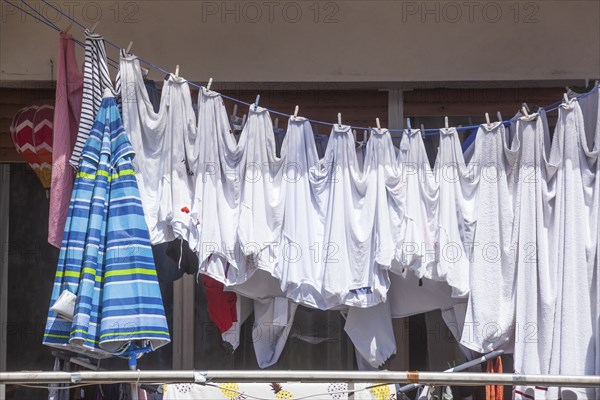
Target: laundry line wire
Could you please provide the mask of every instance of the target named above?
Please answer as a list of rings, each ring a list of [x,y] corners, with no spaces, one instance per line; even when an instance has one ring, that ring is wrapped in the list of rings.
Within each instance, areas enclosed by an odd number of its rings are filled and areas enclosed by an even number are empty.
[[[47,22],[36,17],[22,8],[15,5],[7,0],[2,0],[23,11],[54,29],[60,32],[60,29],[33,7],[24,0],[22,2],[42,16]],[[83,29],[87,29],[83,24],[46,0],[40,0],[44,3]],[[560,100],[540,108],[545,110],[548,113],[558,110],[563,101]],[[136,55],[137,59],[158,71],[170,75],[170,72]],[[421,129],[422,136],[434,136],[440,134],[442,128]],[[245,105],[250,107],[252,104],[236,98],[220,93],[220,96],[236,103]],[[473,126],[455,127],[458,132],[464,132],[478,129],[481,125],[471,125]],[[308,122],[321,125],[334,127],[337,124],[324,121],[307,119]],[[269,113],[289,118],[293,115],[274,110],[265,108]],[[596,85],[593,90],[574,96],[574,98],[583,98],[591,94],[596,90],[600,89],[600,85]],[[102,36],[104,41],[119,51],[123,48]],[[356,126],[350,126],[351,129],[364,130],[370,130],[374,128]],[[388,129],[389,132],[403,133],[408,129]],[[187,81],[189,85],[202,90],[203,86]],[[117,69],[118,62],[107,57],[109,61],[117,65],[110,65]],[[506,126],[510,124],[511,120],[502,120],[502,124]],[[84,45],[80,42],[76,41],[80,45]],[[395,139],[399,137],[391,137]]]

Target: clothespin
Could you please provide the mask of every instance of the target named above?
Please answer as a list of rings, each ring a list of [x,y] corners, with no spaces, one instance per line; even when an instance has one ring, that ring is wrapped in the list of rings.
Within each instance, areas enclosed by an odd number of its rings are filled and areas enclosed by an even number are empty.
[[[376,121],[377,128],[380,132],[381,128],[380,120],[377,116]]]
[[[486,122],[489,128],[491,126],[490,117],[489,118],[489,113],[485,113],[485,116]]]
[[[98,21],[94,23],[90,30],[91,33],[94,33],[96,29],[99,24],[99,21]]]
[[[446,115],[444,119],[445,123],[445,128],[448,129],[449,129],[449,120],[447,116]]]
[[[338,125],[342,125],[341,113],[338,113],[337,116],[338,121]]]
[[[175,74],[174,74],[177,79],[179,76],[179,69],[180,71],[179,65],[176,65]]]
[[[531,110],[527,103],[525,102],[523,102],[522,105],[527,111],[528,112],[532,111]]]
[[[63,34],[67,34],[73,26],[73,22],[71,21],[65,28],[65,29],[61,31]]]
[[[368,130],[364,130],[363,133],[363,143],[366,143],[368,138]]]
[[[210,90],[213,80],[213,78],[211,77],[208,82],[207,87],[206,86],[207,91],[211,91]]]
[[[231,114],[235,117],[237,117],[237,113],[238,107],[237,103],[235,103],[233,109],[233,114]]]
[[[503,123],[503,119],[500,111],[497,111],[497,117],[499,122],[502,123]]]
[[[522,106],[521,110],[522,114],[526,117],[529,117],[529,115],[528,111],[525,106]]]
[[[260,99],[260,95],[259,93],[256,97],[256,99],[254,105],[254,110],[257,111],[258,109],[258,107]]]
[[[279,128],[279,118],[276,117],[275,120],[274,124],[274,128],[277,129]]]
[[[357,137],[356,130],[354,129],[352,129],[352,132],[354,137],[354,141],[357,142]]]
[[[127,47],[125,52],[126,54],[130,54],[131,49],[133,45],[133,41],[130,41]]]
[[[585,87],[588,88],[590,79],[588,78],[586,78],[585,81]]]
[[[298,117],[299,107],[300,106],[296,105],[295,108],[293,116],[294,120],[295,119]]]
[[[569,101],[568,94],[566,93],[565,92],[563,96],[565,103],[568,103]]]
[[[408,130],[412,130],[412,128],[410,118],[406,118],[406,125]]]
[[[425,131],[424,124],[420,124],[420,129],[422,134],[424,134],[424,129]]]
[[[149,70],[147,68],[141,67],[140,67],[143,77],[146,78],[149,73]]]
[[[242,128],[245,124],[247,119],[247,115],[245,114],[244,113],[242,120]]]

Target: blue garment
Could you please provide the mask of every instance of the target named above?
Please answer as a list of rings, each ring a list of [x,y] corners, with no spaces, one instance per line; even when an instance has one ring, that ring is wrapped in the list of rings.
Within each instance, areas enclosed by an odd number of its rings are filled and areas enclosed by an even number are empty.
[[[132,341],[146,340],[153,350],[170,342],[170,338],[152,253],[148,230],[145,220],[135,174],[131,163],[134,153],[122,123],[115,99],[105,96],[83,151],[70,203],[51,301],[52,306],[64,289],[78,295],[72,322],[57,316],[53,311],[49,311],[43,344],[87,353],[98,358],[111,356],[125,350]]]

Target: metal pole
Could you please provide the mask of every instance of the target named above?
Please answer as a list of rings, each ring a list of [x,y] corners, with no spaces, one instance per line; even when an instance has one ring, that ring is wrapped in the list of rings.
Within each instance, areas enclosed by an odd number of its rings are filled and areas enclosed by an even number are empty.
[[[449,369],[444,371],[445,373],[452,372],[458,372],[487,361],[496,357],[501,356],[504,352],[504,350],[498,350],[487,354],[479,358],[472,360]],[[402,387],[397,391],[400,393],[406,393],[419,387],[422,384],[418,384],[409,384]]]
[[[170,371],[81,371],[73,373],[63,372],[12,372],[0,373],[0,384],[61,383],[96,383],[100,382],[147,383],[203,383],[207,381],[216,382],[269,382],[278,381],[323,382],[355,382],[396,383],[400,382],[439,385],[481,386],[490,384],[501,385],[531,385],[581,387],[600,387],[600,376],[538,375],[482,373],[436,372],[359,371],[264,371],[260,370],[242,371],[238,370],[222,371]]]

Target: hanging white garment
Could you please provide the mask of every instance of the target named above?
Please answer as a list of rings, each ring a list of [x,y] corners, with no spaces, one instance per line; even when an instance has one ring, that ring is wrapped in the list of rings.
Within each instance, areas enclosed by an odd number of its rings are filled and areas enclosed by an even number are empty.
[[[423,313],[439,309],[445,309],[450,308],[457,304],[464,303],[466,299],[456,298],[452,298],[452,290],[448,284],[444,281],[437,281],[425,278],[419,279],[413,270],[405,269],[401,274],[390,274],[391,285],[388,298],[393,318],[401,318]]]
[[[295,313],[298,305],[290,301],[284,297],[277,297],[264,300],[254,300],[254,322],[252,332],[253,343],[257,362],[260,368],[265,368],[274,364],[278,361],[281,354],[287,341],[289,334],[292,330]]]
[[[556,294],[556,271],[549,257],[549,230],[553,223],[553,208],[555,179],[550,179],[557,166],[549,163],[551,144],[545,111],[540,112],[519,118],[516,122],[515,137],[520,143],[514,198],[514,234],[516,246],[516,266],[515,326],[514,369],[516,373],[529,374],[548,374],[554,327],[554,317]],[[545,398],[545,388],[530,386],[516,386],[514,391],[515,399]]]
[[[243,256],[252,258],[253,267],[273,273],[278,255],[277,251],[281,238],[285,205],[285,192],[287,180],[286,174],[287,160],[287,145],[288,137],[284,138],[281,150],[281,157],[276,156],[276,146],[271,118],[267,110],[263,108],[251,106],[244,130],[247,136],[242,177],[241,204],[237,236]]]
[[[400,238],[397,242],[396,258],[398,259],[400,268],[408,268],[414,270],[420,278],[422,277],[439,280],[444,278],[437,276],[438,247],[437,204],[439,197],[439,186],[435,181],[435,177],[429,162],[420,130],[406,130],[402,137],[398,154],[398,161],[401,173],[399,184],[404,188],[399,190],[391,189],[399,204],[398,208],[404,212],[404,231],[400,234]],[[401,274],[401,271],[392,271]]]
[[[320,203],[317,199],[318,194],[311,184],[309,172],[311,168],[320,168],[313,132],[311,125],[306,119],[299,117],[289,119],[286,137],[287,149],[287,154],[285,178],[289,183],[286,192],[283,227],[279,251],[279,257],[274,274],[280,281],[282,291],[295,302],[315,308],[324,309],[330,308],[331,304],[326,302],[321,292],[324,273],[324,266],[316,244],[323,243],[324,223],[324,216]]]
[[[123,123],[129,134],[136,156],[133,162],[152,245],[171,241],[177,238],[187,239],[190,224],[189,211],[192,205],[191,198],[193,182],[188,173],[186,147],[185,143],[196,136],[195,116],[192,105],[188,83],[183,79],[170,75],[164,82],[161,97],[159,112],[155,114],[153,106],[149,99],[138,60],[135,56],[121,57],[121,87],[123,103]]]
[[[237,231],[240,213],[242,178],[248,129],[244,129],[237,142],[230,128],[227,112],[220,94],[203,88],[198,94],[198,135],[193,147],[190,165],[194,173],[195,185],[191,211],[191,224],[189,240],[190,247],[199,255],[200,271],[227,285],[238,283],[238,261],[242,257],[237,241]]]
[[[508,149],[506,130],[500,121],[489,125],[485,124],[480,126],[473,144],[473,154],[468,166],[477,182],[477,192],[473,199],[474,203],[476,226],[472,261],[470,270],[469,299],[461,343],[470,349],[483,353],[499,349],[510,351],[513,345],[514,333],[514,284],[515,268],[514,255],[511,248],[513,218],[512,199],[508,183],[515,152]]]
[[[318,207],[324,210],[324,229],[323,242],[316,245],[323,263],[323,279],[322,294],[326,303],[332,306],[343,305],[358,307],[369,307],[385,301],[389,284],[388,273],[378,266],[375,260],[376,246],[374,242],[374,228],[376,212],[377,182],[376,156],[368,153],[372,146],[368,146],[364,174],[359,171],[354,144],[354,138],[350,127],[336,124],[332,130],[321,170],[312,167],[310,177],[317,194]]]
[[[600,375],[600,316],[600,276],[600,172],[600,160],[596,159],[596,175],[592,213],[590,218],[592,233],[595,227],[596,237],[595,241],[597,245],[595,265],[592,269],[593,272],[592,285],[594,289],[593,295],[593,306],[595,306],[593,313],[596,317],[596,323],[594,332],[596,349],[596,375]],[[586,136],[588,143],[594,142],[594,148],[596,152],[600,152],[600,81],[596,81],[593,89],[577,99],[582,110],[584,121]],[[597,391],[596,398],[600,397],[600,387]]]
[[[594,215],[593,204],[593,193],[595,185],[598,150],[589,151],[591,144],[586,137],[585,122],[577,99],[573,99],[560,105],[554,140],[559,142],[561,165],[557,172],[556,209],[551,258],[557,262],[557,294],[550,368],[549,374],[594,375],[596,360],[594,338],[594,328],[597,323],[597,315],[593,314],[596,305],[591,302],[593,289],[592,281],[595,265],[597,228],[593,229],[590,217]],[[551,387],[548,391],[547,398],[577,399],[594,398],[595,389],[561,388]]]
[[[436,177],[439,184],[438,222],[439,230],[439,252],[437,270],[435,275],[446,280],[452,289],[452,296],[457,297],[467,296],[469,289],[470,261],[472,256],[473,242],[475,231],[474,198],[476,194],[477,183],[472,169],[468,169],[465,163],[457,130],[453,128],[441,128],[440,133],[440,140],[438,158],[436,165]]]
[[[383,365],[390,357],[396,353],[396,342],[393,329],[391,312],[389,302],[384,302],[368,308],[364,308],[350,307],[347,314],[344,330],[348,335],[352,342],[360,358],[373,368],[377,369]]]

